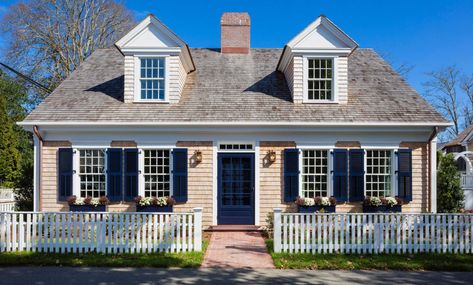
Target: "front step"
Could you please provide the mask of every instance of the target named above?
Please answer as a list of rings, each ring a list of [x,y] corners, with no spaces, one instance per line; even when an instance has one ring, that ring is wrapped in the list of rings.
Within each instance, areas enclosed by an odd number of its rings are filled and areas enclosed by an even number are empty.
[[[213,225],[204,231],[213,232],[259,232],[263,230],[260,226],[250,225]]]

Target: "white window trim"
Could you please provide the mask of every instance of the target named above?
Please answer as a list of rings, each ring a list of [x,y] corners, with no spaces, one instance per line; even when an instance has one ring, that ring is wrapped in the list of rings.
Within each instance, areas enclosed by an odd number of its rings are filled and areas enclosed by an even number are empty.
[[[169,83],[170,79],[169,72],[169,55],[135,55],[134,58],[134,91],[134,102],[141,103],[169,103]],[[164,93],[164,100],[156,99],[141,99],[141,81],[140,83],[141,78],[140,73],[141,75],[140,67],[141,69],[141,60],[146,58],[164,58],[165,68],[164,73],[164,84],[165,88]]]
[[[367,151],[370,150],[384,150],[391,151],[391,155],[392,159],[391,164],[391,176],[392,178],[391,183],[392,197],[394,197],[398,196],[397,182],[398,178],[398,171],[397,158],[398,148],[388,147],[372,147],[368,148],[364,148],[364,195],[366,198],[367,172]]]
[[[303,193],[302,187],[303,188],[302,182],[303,170],[303,157],[302,152],[305,150],[323,150],[327,151],[327,197],[333,196],[333,147],[329,147],[329,148],[321,146],[307,146],[299,147],[298,164],[299,162],[299,176],[298,174],[299,185],[298,194],[301,198]]]
[[[109,149],[105,147],[91,146],[83,146],[85,147],[80,146],[82,147],[73,148],[73,179],[72,183],[73,187],[72,195],[75,195],[76,197],[80,197],[80,161],[80,150],[95,149],[100,149],[104,150],[104,165],[105,185],[105,194],[108,198],[108,177],[107,173],[108,169],[107,170],[108,165],[107,154],[107,149]]]
[[[143,146],[138,149],[138,162],[139,160],[138,169],[138,195],[144,197],[144,189],[145,185],[144,172],[144,151],[147,150],[169,150],[170,154],[169,161],[169,166],[170,184],[169,182],[170,191],[169,189],[170,196],[173,196],[173,148],[175,147],[165,147]]]
[[[315,56],[311,55],[309,56],[305,55],[303,58],[303,103],[316,104],[338,104],[338,71],[337,73],[338,67],[338,56]],[[332,70],[332,100],[320,100],[308,99],[308,59],[332,59],[333,63]]]
[[[217,150],[218,152],[237,153],[252,153],[256,152],[256,150],[257,142],[253,141],[218,141],[217,144]],[[252,149],[246,150],[222,150],[220,149],[220,145],[222,145],[223,144],[242,144],[247,145],[251,144],[252,145]]]

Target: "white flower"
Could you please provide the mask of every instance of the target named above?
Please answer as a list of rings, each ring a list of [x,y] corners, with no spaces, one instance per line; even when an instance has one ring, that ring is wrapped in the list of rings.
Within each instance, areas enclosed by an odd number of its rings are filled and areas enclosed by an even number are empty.
[[[84,202],[84,198],[80,197],[77,197],[75,202],[73,203],[76,205],[82,205],[86,204]]]
[[[324,206],[330,206],[330,201],[329,197],[321,197],[321,205]]]
[[[315,202],[313,198],[304,198],[304,206],[314,206],[315,204]]]
[[[152,199],[151,197],[146,197],[142,198],[139,202],[139,205],[142,206],[147,206],[151,205]]]
[[[397,201],[394,197],[386,197],[385,200],[386,198],[386,203],[391,207],[392,207],[398,204]]]
[[[166,206],[167,204],[167,199],[169,198],[165,197],[160,197],[158,198],[157,199],[157,205],[160,206]]]
[[[370,204],[373,206],[381,206],[382,204],[382,202],[380,198],[376,197],[371,197]]]
[[[94,205],[92,206],[96,207],[101,204],[100,203],[100,202],[99,198],[92,198],[91,201],[91,205]]]

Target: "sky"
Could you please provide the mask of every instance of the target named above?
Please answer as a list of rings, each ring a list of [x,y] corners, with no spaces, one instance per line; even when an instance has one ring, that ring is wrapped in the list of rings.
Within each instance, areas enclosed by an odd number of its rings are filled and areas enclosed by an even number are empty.
[[[408,82],[421,93],[423,93],[422,83],[428,80],[427,72],[438,70],[446,66],[454,65],[467,74],[473,74],[473,57],[471,53],[473,45],[473,0],[432,0],[428,1],[414,0],[383,1],[379,0],[366,1],[344,0],[257,0],[205,0],[193,1],[123,0],[124,4],[130,9],[139,21],[149,13],[153,13],[192,47],[220,47],[220,38],[219,19],[223,12],[249,12],[251,19],[251,47],[282,47],[321,14],[325,15],[362,47],[374,49],[395,66],[406,64],[414,67],[407,76]],[[0,15],[6,12],[9,6],[19,0],[0,0]],[[5,42],[0,37],[0,49],[5,48]]]

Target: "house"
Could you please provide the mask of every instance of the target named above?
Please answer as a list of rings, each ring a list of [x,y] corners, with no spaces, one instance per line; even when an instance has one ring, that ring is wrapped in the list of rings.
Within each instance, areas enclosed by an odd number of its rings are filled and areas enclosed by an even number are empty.
[[[455,158],[457,162],[457,168],[460,173],[461,177],[461,185],[464,191],[465,199],[465,209],[469,210],[473,209],[473,169],[472,165],[473,157],[473,125],[470,125],[463,130],[458,136],[446,144],[442,147],[442,151],[446,153],[451,153],[455,154]]]
[[[224,13],[221,19],[221,48],[192,48],[154,16],[149,15],[111,48],[97,50],[63,82],[20,124],[35,134],[35,211],[68,211],[67,197],[71,195],[96,197],[107,195],[111,202],[107,211],[135,211],[134,196],[174,197],[177,202],[173,210],[179,213],[197,207],[203,207],[203,224],[207,226],[219,224],[264,224],[267,216],[276,206],[291,210],[297,197],[335,196],[338,201],[336,212],[361,212],[364,196],[398,196],[405,201],[403,212],[436,212],[436,138],[437,132],[451,125],[420,96],[372,49],[359,48],[358,44],[325,16],[319,17],[291,40],[282,48],[250,48],[250,16],[246,13]]]

